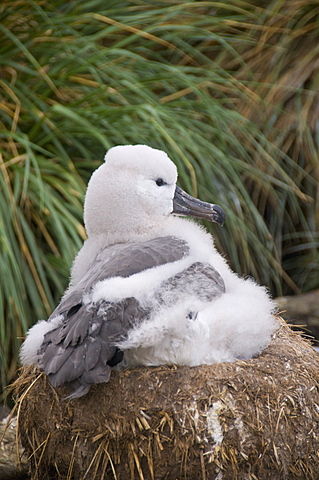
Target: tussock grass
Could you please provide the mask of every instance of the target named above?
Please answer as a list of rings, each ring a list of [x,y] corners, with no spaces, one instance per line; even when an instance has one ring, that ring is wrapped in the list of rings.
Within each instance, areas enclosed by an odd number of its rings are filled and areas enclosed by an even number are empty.
[[[239,0],[230,5],[220,2],[124,1],[42,2],[5,0],[1,5],[0,44],[0,179],[1,287],[0,296],[1,376],[3,385],[15,375],[19,338],[39,318],[46,317],[57,302],[67,283],[70,265],[85,236],[82,224],[82,203],[86,183],[92,171],[102,160],[105,150],[116,144],[143,143],[165,150],[178,166],[181,185],[190,193],[221,205],[227,213],[227,224],[222,230],[212,227],[218,248],[226,254],[233,268],[241,275],[252,275],[276,294],[309,290],[318,286],[318,61],[319,10],[315,1],[276,0],[266,5],[260,1],[246,2]]]

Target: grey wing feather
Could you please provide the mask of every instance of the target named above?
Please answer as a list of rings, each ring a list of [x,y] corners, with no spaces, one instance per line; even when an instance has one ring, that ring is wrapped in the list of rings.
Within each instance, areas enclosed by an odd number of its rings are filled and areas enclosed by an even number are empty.
[[[176,302],[176,298],[188,297],[194,295],[204,302],[209,302],[225,293],[225,285],[223,279],[217,270],[209,264],[204,264],[199,262],[195,262],[183,271],[170,278],[166,281],[162,283],[156,293],[157,301],[166,305],[172,304]]]
[[[147,317],[149,313],[142,308],[136,299],[129,298],[115,304],[104,302],[88,307],[82,304],[83,295],[91,290],[95,283],[101,280],[118,276],[126,277],[152,267],[179,260],[188,253],[188,248],[185,242],[174,237],[162,237],[137,244],[116,245],[100,252],[91,268],[81,281],[61,302],[52,314],[50,319],[62,314],[62,325],[46,333],[40,352],[40,365],[48,375],[52,384],[56,386],[68,383],[75,391],[69,398],[78,397],[85,394],[93,383],[107,382],[109,378],[111,366],[123,358],[114,344],[124,339],[130,329]]]
[[[165,236],[143,242],[111,246],[101,251],[97,256],[94,263],[87,273],[72,292],[63,298],[61,302],[51,315],[50,319],[62,313],[69,312],[80,304],[85,293],[89,292],[96,283],[103,280],[117,276],[124,277],[128,277],[144,270],[179,260],[186,256],[189,250],[187,244],[182,240],[175,237]]]
[[[110,363],[117,352],[116,343],[123,339],[130,328],[147,317],[148,312],[143,309],[135,298],[128,298],[115,304],[103,302],[103,314],[100,313],[102,309],[100,304],[91,308],[89,313],[83,305],[74,318],[67,319],[61,326],[45,334],[44,341],[41,348],[41,361],[40,365],[48,375],[53,386],[58,386],[64,384],[72,384],[76,380],[76,390],[71,397],[74,398],[87,392],[92,384],[108,381],[111,368]],[[81,323],[81,329],[77,325]]]

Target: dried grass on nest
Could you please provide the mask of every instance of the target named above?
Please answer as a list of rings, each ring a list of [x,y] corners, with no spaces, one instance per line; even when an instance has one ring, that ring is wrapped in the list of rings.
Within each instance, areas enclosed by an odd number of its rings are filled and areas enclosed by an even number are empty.
[[[272,479],[317,479],[319,452],[319,356],[305,340],[282,324],[269,346],[260,357],[251,360],[195,367],[141,367],[113,373],[109,383],[94,386],[87,396],[73,401],[61,400],[68,393],[67,388],[53,389],[44,374],[31,369],[23,371],[15,386],[18,402],[20,439],[30,458],[33,479],[130,479],[147,480],[172,479],[206,480],[221,479],[225,480],[269,479],[270,473]]]

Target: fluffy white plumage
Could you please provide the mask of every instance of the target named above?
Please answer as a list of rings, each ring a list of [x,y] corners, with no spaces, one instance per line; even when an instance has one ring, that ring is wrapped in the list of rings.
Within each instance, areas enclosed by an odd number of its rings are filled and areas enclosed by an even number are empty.
[[[239,278],[228,266],[225,260],[215,249],[212,236],[197,224],[190,220],[172,215],[177,175],[176,167],[164,152],[143,145],[114,147],[107,153],[104,164],[95,171],[89,183],[85,202],[84,217],[88,238],[74,261],[69,287],[60,304],[74,298],[87,313],[98,304],[100,318],[111,305],[118,305],[127,298],[135,298],[140,308],[148,312],[143,320],[131,325],[113,344],[125,354],[120,366],[174,364],[195,365],[252,358],[260,353],[268,344],[277,324],[274,314],[275,307],[266,290],[250,279]],[[185,254],[176,256],[176,260],[143,269],[127,276],[118,274],[105,279],[98,270],[106,258],[116,259],[122,247],[142,244],[157,239],[174,238],[186,245]],[[52,345],[56,340],[45,340],[48,332],[61,330],[67,319],[62,307],[46,321],[41,321],[31,328],[21,350],[21,360],[24,365],[37,364],[43,367],[44,345]],[[202,275],[190,274],[185,280],[182,273],[195,264],[211,266],[222,279],[226,291],[219,290],[217,277],[217,295],[203,294],[198,286]],[[87,332],[88,338],[100,324],[91,322]],[[56,354],[58,358],[67,345],[61,341]],[[81,335],[73,340],[72,352],[81,341]],[[98,271],[98,280],[91,285],[90,280]],[[177,279],[173,288],[169,281],[173,277]],[[107,381],[103,376],[91,382]],[[47,373],[52,374],[53,366],[47,368]],[[66,381],[74,381],[72,374]]]

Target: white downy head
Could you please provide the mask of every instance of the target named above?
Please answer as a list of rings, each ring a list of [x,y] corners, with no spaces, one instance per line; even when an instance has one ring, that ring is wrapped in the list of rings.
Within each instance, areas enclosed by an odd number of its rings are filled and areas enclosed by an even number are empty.
[[[94,172],[89,182],[85,200],[84,213],[84,220],[88,236],[103,234],[109,234],[116,240],[127,236],[127,232],[132,232],[132,235],[144,232],[155,227],[160,229],[160,225],[173,212],[173,199],[175,191],[177,176],[177,169],[165,152],[143,145],[114,146],[107,153],[105,157],[105,163]]]

